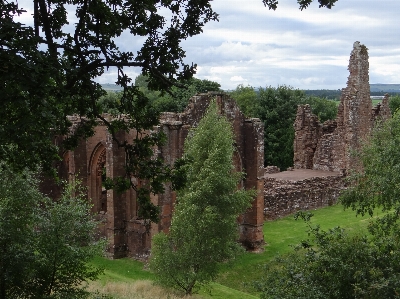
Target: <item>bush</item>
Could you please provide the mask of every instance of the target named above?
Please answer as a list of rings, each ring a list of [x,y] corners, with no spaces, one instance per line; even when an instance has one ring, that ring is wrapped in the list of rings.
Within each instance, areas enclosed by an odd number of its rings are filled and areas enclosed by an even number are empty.
[[[90,212],[90,208],[85,195],[79,187],[79,181],[68,184],[59,200],[53,201],[43,196],[38,190],[38,181],[32,172],[13,173],[4,165],[0,165],[0,247],[1,251],[0,260],[0,298],[83,298],[87,296],[86,292],[82,289],[82,282],[91,279],[95,279],[102,271],[91,267],[87,263],[93,256],[100,253],[103,247],[103,241],[95,241],[95,230],[96,224]]]
[[[261,299],[269,298],[296,299],[307,298],[320,299],[387,298],[399,298],[400,284],[400,243],[398,237],[400,230],[398,224],[387,229],[387,218],[385,217],[372,223],[369,228],[370,235],[349,235],[342,229],[338,227],[325,231],[316,226],[309,225],[309,232],[313,239],[304,241],[295,248],[295,252],[286,256],[278,258],[266,266],[263,279],[255,283],[256,287],[261,293]],[[308,214],[300,213],[301,217],[307,221]]]

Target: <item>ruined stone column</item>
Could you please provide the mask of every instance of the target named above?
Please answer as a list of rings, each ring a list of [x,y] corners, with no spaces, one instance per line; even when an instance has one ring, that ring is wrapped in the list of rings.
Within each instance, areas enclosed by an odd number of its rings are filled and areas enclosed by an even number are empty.
[[[369,135],[373,124],[373,117],[371,116],[372,104],[370,97],[369,72],[368,50],[363,44],[362,46],[359,42],[355,42],[350,56],[348,69],[350,73],[347,83],[347,87],[342,90],[341,101],[338,108],[338,113],[335,122],[334,130],[330,129],[324,130],[321,137],[318,141],[318,145],[314,155],[313,164],[313,169],[332,171],[340,171],[360,168],[352,152],[359,150],[363,140]]]
[[[256,197],[252,203],[252,207],[247,210],[239,219],[240,229],[240,241],[248,250],[259,250],[264,243],[263,228],[264,192],[264,131],[262,122],[258,119],[249,119],[245,121],[244,128],[244,156],[243,165],[245,169],[246,177],[245,182],[245,189],[255,189],[257,193]]]
[[[347,87],[342,92],[342,96],[339,110],[344,111],[339,115],[342,117],[341,124],[341,129],[344,153],[344,160],[340,168],[351,169],[358,168],[356,159],[352,156],[352,151],[359,150],[362,142],[371,132],[372,124],[371,116],[372,104],[370,97],[368,49],[357,41],[353,44],[353,49],[351,53],[348,67],[350,74],[348,78]],[[338,119],[338,124],[340,129],[340,124]]]
[[[120,193],[113,189],[107,191],[107,237],[109,245],[107,252],[110,258],[119,258],[127,256],[127,248],[125,238],[125,210],[126,192]],[[125,153],[123,148],[119,148],[115,141],[113,141],[110,133],[107,133],[106,140],[106,161],[107,177],[112,178],[124,175]],[[125,140],[125,132],[119,132],[115,134],[118,140]]]

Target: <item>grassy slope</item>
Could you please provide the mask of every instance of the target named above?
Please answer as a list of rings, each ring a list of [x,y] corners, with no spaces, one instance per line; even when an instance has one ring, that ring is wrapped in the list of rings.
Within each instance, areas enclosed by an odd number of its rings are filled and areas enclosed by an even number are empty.
[[[238,258],[232,265],[224,266],[220,276],[218,282],[224,285],[247,292],[253,292],[250,285],[252,281],[256,280],[260,277],[263,264],[279,254],[285,254],[292,250],[291,246],[299,243],[300,241],[308,238],[306,224],[300,220],[295,221],[292,215],[279,220],[266,222],[263,229],[266,244],[264,252],[257,254],[251,253],[247,253]],[[333,206],[312,211],[314,215],[311,222],[314,224],[318,224],[324,229],[332,228],[336,226],[340,226],[356,232],[365,229],[368,223],[369,217],[356,216],[354,211],[348,210],[344,210],[340,204]]]
[[[127,258],[115,260],[111,260],[101,257],[96,257],[92,262],[92,264],[98,267],[102,267],[104,270],[104,275],[102,275],[97,283],[104,286],[109,283],[113,283],[118,282],[122,284],[119,287],[125,283],[132,283],[138,280],[154,280],[155,278],[153,274],[149,271],[144,269],[143,263]],[[239,298],[248,299],[252,299],[259,298],[249,294],[245,293],[217,283],[212,283],[209,288],[200,290],[199,294],[204,298],[222,299],[224,298],[241,299]]]
[[[301,220],[295,221],[292,215],[279,220],[266,222],[264,225],[264,233],[266,244],[264,252],[260,253],[245,253],[233,262],[222,266],[221,274],[216,283],[212,284],[210,290],[201,290],[200,293],[204,298],[257,298],[251,287],[251,282],[259,278],[261,274],[261,268],[263,264],[271,259],[278,254],[284,254],[292,250],[290,245],[294,245],[307,238],[307,227]],[[105,268],[105,274],[101,279],[101,283],[105,284],[108,281],[132,282],[136,280],[154,280],[153,274],[146,270],[143,270],[143,263],[129,259],[111,260],[98,257],[92,263]],[[343,210],[343,207],[338,205],[313,211],[314,215],[311,222],[320,224],[323,229],[331,228],[339,225],[352,231],[359,231],[365,229],[368,223],[369,217],[356,217],[354,212],[350,210]]]

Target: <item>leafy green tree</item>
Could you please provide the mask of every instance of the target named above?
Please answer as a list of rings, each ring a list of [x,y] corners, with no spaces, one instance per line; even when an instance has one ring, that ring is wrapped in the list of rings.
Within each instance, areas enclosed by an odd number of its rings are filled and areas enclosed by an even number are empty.
[[[187,183],[185,188],[178,194],[169,234],[160,233],[153,238],[152,254],[150,262],[150,266],[162,283],[182,290],[187,294],[191,294],[198,285],[205,284],[215,279],[218,271],[218,264],[232,259],[241,250],[237,243],[238,235],[237,216],[249,207],[254,192],[237,189],[238,183],[242,176],[241,172],[235,174],[232,159],[234,150],[231,124],[222,116],[218,115],[215,102],[213,102],[204,117],[188,138],[185,144],[185,156],[190,162],[187,166]]]
[[[399,226],[393,226],[388,231],[386,222],[381,220],[371,223],[369,230],[370,234],[348,234],[342,229],[338,227],[325,231],[309,223],[310,214],[300,213],[296,216],[301,216],[308,224],[311,240],[306,240],[297,246],[292,254],[277,258],[266,266],[263,278],[255,284],[263,299],[270,298],[295,299],[308,298],[332,299],[379,298],[397,298],[400,287],[400,268],[399,263],[400,259]]]
[[[103,271],[87,264],[95,255],[101,255],[105,244],[102,240],[96,240],[96,231],[97,223],[94,219],[94,215],[90,212],[91,206],[88,202],[84,188],[80,187],[81,182],[75,181],[67,185],[60,199],[56,201],[45,198],[41,203],[42,208],[39,207],[38,212],[39,217],[35,229],[36,238],[35,255],[35,261],[32,267],[34,271],[33,276],[29,282],[28,290],[32,298],[83,298],[87,295],[82,286],[82,282],[96,279]]]
[[[313,96],[312,96],[305,98],[304,103],[310,105],[313,114],[317,115],[319,119],[322,123],[328,120],[331,120],[336,118],[337,112],[337,104],[335,101]]]
[[[13,173],[4,163],[0,163],[0,298],[18,298],[25,286],[25,282],[32,276],[32,270],[30,267],[35,258],[33,249],[35,244],[34,239],[34,233],[33,229],[37,219],[35,214],[37,203],[43,198],[37,188],[37,181],[26,172],[19,174]]]
[[[257,117],[257,116],[259,101],[258,95],[254,88],[250,86],[248,86],[238,85],[234,91],[230,92],[230,96],[235,100],[240,108],[240,109],[244,114],[247,117]]]
[[[391,111],[391,112],[393,115],[400,106],[400,96],[398,95],[394,96],[391,96],[389,100],[389,107]]]
[[[118,115],[118,105],[120,105],[121,99],[122,94],[118,92],[112,91],[107,91],[107,93],[99,98],[98,102],[98,106],[99,112],[108,113],[112,114],[113,115]]]
[[[266,165],[274,165],[284,169],[293,165],[293,150],[294,130],[293,125],[296,115],[298,105],[303,103],[305,97],[304,92],[285,86],[280,86],[277,88],[268,87],[259,89],[259,103],[258,116],[264,123],[265,164]]]
[[[220,84],[209,80],[201,80],[196,78],[192,78],[183,82],[185,87],[181,88],[176,86],[172,87],[168,93],[160,91],[149,90],[147,82],[147,76],[141,75],[136,78],[135,83],[144,94],[146,96],[149,98],[152,105],[156,111],[161,112],[182,112],[187,105],[191,97],[199,93],[205,93],[209,91],[220,91]]]
[[[400,212],[400,174],[399,170],[400,164],[400,153],[398,149],[400,142],[400,114],[398,110],[392,117],[375,128],[371,138],[358,155],[363,167],[363,171],[359,173],[355,173],[349,179],[352,186],[342,195],[342,201],[345,206],[351,208],[360,214],[368,214],[372,215],[375,208],[380,207],[387,212],[393,209]]]
[[[0,169],[0,298],[82,298],[86,295],[82,287],[82,281],[96,278],[100,272],[98,269],[91,268],[87,263],[94,255],[101,252],[103,242],[94,240],[96,223],[93,219],[86,198],[77,187],[77,182],[67,187],[63,195],[58,201],[54,202],[47,198],[43,197],[38,188],[38,181],[33,173],[26,171],[22,173],[15,173],[2,163]]]

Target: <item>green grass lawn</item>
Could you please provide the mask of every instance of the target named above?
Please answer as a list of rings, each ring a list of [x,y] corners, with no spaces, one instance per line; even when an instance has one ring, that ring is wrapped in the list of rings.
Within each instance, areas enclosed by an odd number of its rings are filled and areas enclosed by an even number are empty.
[[[375,106],[379,103],[383,102],[382,101],[381,99],[373,99],[372,101],[372,105]]]
[[[278,254],[284,254],[294,249],[291,246],[299,243],[300,241],[308,238],[306,224],[300,220],[295,221],[292,215],[278,220],[265,222],[263,229],[266,243],[264,252],[260,253],[250,253],[246,252],[234,261],[228,264],[222,265],[220,275],[216,282],[212,284],[210,290],[201,290],[200,293],[204,298],[241,298],[245,299],[257,298],[255,291],[251,288],[251,283],[259,278],[262,274],[262,266]],[[343,210],[342,205],[335,205],[333,206],[324,208],[313,211],[314,216],[311,221],[314,224],[319,224],[323,229],[327,229],[339,226],[347,229],[351,232],[356,232],[365,231],[370,218],[369,216],[356,216],[354,211],[348,210]],[[98,256],[92,263],[105,269],[105,273],[101,278],[102,283],[109,281],[121,281],[126,282],[138,280],[154,280],[153,273],[143,269],[143,263],[131,259],[109,260]]]
[[[382,102],[382,100],[380,99],[371,99],[373,107],[374,106],[378,105],[377,104]],[[334,101],[334,102],[338,107],[339,105],[340,101]]]

